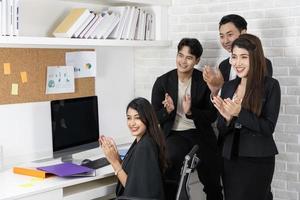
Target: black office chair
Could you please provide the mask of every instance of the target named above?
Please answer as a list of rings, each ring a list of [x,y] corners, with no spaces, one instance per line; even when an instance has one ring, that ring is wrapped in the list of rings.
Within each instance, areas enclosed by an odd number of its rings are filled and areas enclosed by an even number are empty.
[[[176,200],[190,200],[190,193],[189,182],[191,173],[194,171],[199,163],[200,159],[196,156],[196,152],[198,151],[199,147],[198,145],[194,145],[190,152],[186,155],[183,164],[181,171],[181,175],[176,196]]]

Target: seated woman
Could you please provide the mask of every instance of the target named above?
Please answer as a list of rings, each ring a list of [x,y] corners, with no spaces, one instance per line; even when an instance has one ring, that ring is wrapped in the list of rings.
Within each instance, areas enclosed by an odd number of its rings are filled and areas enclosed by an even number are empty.
[[[121,196],[160,200],[164,199],[163,180],[163,172],[166,167],[165,154],[165,143],[154,111],[149,101],[143,98],[136,98],[130,102],[126,109],[127,113],[127,125],[132,134],[136,138],[135,140],[129,149],[122,163],[116,145],[112,138],[100,136],[99,141],[102,149],[107,159],[110,163],[115,171],[115,173],[119,180],[117,185],[116,192],[117,197]]]

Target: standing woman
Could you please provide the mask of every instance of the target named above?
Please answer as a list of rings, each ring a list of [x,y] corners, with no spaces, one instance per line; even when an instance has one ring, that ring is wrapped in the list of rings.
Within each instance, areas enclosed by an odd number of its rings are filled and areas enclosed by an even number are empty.
[[[112,166],[119,181],[116,190],[117,197],[121,196],[129,198],[145,198],[149,199],[162,200],[164,199],[163,181],[163,172],[166,167],[165,154],[165,145],[162,133],[161,132],[156,115],[149,101],[143,98],[136,98],[130,102],[126,109],[127,117],[127,125],[132,135],[137,137],[129,149],[122,163],[120,159],[115,142],[111,138],[103,136],[100,137],[99,142],[106,157]]]
[[[280,107],[280,86],[276,79],[266,76],[266,64],[262,47],[260,40],[256,36],[248,34],[242,34],[239,38],[234,41],[232,45],[232,52],[231,63],[238,76],[237,78],[224,84],[221,92],[221,96],[214,96],[213,100],[215,107],[219,110],[219,115],[217,127],[224,138],[222,153],[224,160],[224,166],[223,179],[225,200],[262,200],[273,199],[267,197],[271,182],[273,177],[275,161],[275,156],[278,152],[273,138],[273,134],[276,124]]]

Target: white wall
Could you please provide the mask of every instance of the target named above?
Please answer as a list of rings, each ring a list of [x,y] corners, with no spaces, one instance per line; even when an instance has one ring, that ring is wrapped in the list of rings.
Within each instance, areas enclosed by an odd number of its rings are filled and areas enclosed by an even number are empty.
[[[151,95],[151,89],[156,77],[175,67],[176,45],[182,37],[195,37],[199,39],[203,45],[204,51],[200,65],[201,67],[206,63],[217,66],[220,60],[225,58],[229,55],[220,47],[218,39],[218,23],[222,16],[227,14],[234,13],[244,16],[248,22],[248,32],[258,35],[261,38],[266,56],[273,62],[274,77],[278,79],[281,86],[282,98],[281,109],[279,118],[274,136],[280,153],[276,158],[276,167],[272,187],[274,194],[275,200],[300,200],[300,107],[300,10],[300,0],[191,0],[173,0],[173,4],[169,10],[169,22],[168,31],[169,39],[173,41],[173,46],[169,48],[159,49],[140,49],[136,51],[135,88],[135,96],[144,96],[150,99]]]

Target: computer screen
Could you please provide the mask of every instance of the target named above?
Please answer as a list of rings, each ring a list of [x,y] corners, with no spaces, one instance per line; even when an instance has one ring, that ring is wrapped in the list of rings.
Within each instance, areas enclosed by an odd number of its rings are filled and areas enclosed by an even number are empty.
[[[98,113],[98,107],[97,96],[91,96],[89,97],[85,97],[69,99],[57,100],[51,101],[51,109],[52,131],[52,138],[53,156],[54,158],[61,157],[63,161],[68,161],[72,158],[72,154],[87,150],[98,147],[99,130]]]

